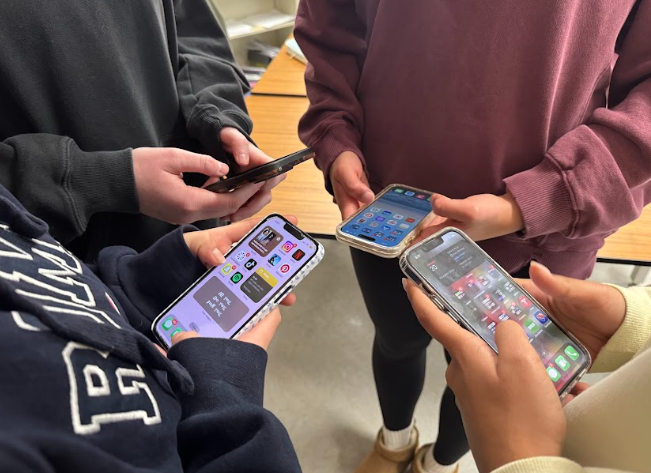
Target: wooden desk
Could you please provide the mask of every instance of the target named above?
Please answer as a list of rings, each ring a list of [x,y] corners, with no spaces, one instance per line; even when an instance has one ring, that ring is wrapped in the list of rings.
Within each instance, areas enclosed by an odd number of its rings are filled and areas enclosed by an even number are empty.
[[[334,235],[335,229],[341,219],[338,207],[333,203],[332,198],[324,189],[323,176],[311,160],[297,166],[287,174],[287,178],[272,191],[273,199],[257,216],[263,216],[274,212],[298,217],[300,228],[309,233],[320,235]],[[253,138],[259,147],[272,157],[281,157],[304,148],[297,134],[298,121],[307,108],[308,102],[306,98],[289,97],[257,96],[253,95],[247,98],[247,106],[254,124]]]
[[[334,235],[335,229],[340,221],[340,214],[330,195],[324,190],[322,174],[311,161],[298,166],[288,174],[287,179],[273,191],[273,202],[264,209],[261,216],[275,211],[284,214],[292,214],[298,217],[300,227],[310,233],[322,235]],[[297,134],[298,121],[308,106],[307,98],[253,95],[248,97],[247,103],[254,125],[253,139],[266,153],[274,157],[281,157],[303,148]],[[605,245],[598,253],[599,262],[620,263],[642,266],[651,266],[651,205],[644,210],[639,219],[624,227],[607,239]]]
[[[304,80],[305,64],[293,58],[288,54],[284,44],[279,53],[269,66],[261,79],[252,90],[253,95],[268,95],[289,96],[306,97],[306,90]]]

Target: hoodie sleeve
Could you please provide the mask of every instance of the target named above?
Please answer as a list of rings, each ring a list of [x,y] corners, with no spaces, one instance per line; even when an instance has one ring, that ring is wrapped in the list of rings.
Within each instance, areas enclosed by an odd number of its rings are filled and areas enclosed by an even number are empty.
[[[628,473],[623,470],[607,468],[596,468],[584,467],[575,462],[565,458],[559,457],[534,457],[513,462],[496,469],[491,473],[586,473]]]
[[[81,150],[71,138],[48,134],[24,134],[11,137],[0,143],[0,183],[10,191],[30,212],[48,223],[52,235],[63,244],[67,244],[86,230],[90,218],[97,212],[113,212],[138,213],[139,207],[133,169],[131,149],[101,152],[86,152]]]
[[[366,52],[365,27],[356,11],[354,0],[301,0],[295,27],[295,37],[308,61],[305,77],[307,92],[310,102],[309,108],[299,123],[299,135],[302,141],[315,150],[317,166],[322,170],[326,179],[326,187],[332,192],[328,177],[330,168],[336,157],[345,151],[353,151],[365,163],[361,151],[361,138],[364,125],[362,108],[356,93]]]
[[[247,138],[252,130],[252,123],[248,116],[243,94],[250,92],[249,85],[235,61],[226,36],[206,0],[174,0],[175,20],[177,30],[179,61],[179,71],[177,81],[182,111],[185,118],[188,135],[200,141],[206,152],[221,160],[225,160],[225,155],[219,141],[220,131],[226,127],[235,127]]]
[[[270,412],[263,408],[264,380],[267,358],[266,351],[257,346],[239,341],[202,338],[196,338],[181,342],[170,349],[168,357],[179,362],[191,375],[195,388],[192,394],[181,392],[177,394],[182,406],[182,418],[178,428],[178,446],[185,473],[245,472],[250,473],[297,473],[301,471],[293,446],[286,430],[279,420]]]
[[[192,227],[186,226],[177,229],[160,239],[148,249],[140,254],[128,247],[108,247],[99,254],[97,265],[92,268],[98,276],[111,290],[118,300],[125,312],[130,324],[137,330],[147,335],[150,333],[150,326],[157,315],[161,312],[205,272],[206,268],[188,248],[183,237],[184,232],[196,230]]]
[[[641,0],[631,17],[630,28],[624,38],[612,76],[609,94],[609,108],[597,108],[587,123],[562,136],[550,149],[540,164],[531,169],[507,178],[505,183],[521,209],[525,224],[525,237],[533,237],[558,232],[569,238],[577,238],[614,231],[637,218],[645,205],[651,200],[651,39],[648,26],[651,21],[651,0]]]

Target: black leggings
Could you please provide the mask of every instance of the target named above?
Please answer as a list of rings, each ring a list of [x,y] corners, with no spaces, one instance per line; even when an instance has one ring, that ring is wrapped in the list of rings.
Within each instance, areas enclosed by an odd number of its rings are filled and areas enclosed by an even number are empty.
[[[373,349],[373,369],[384,425],[390,430],[401,430],[409,426],[413,418],[415,407],[423,389],[426,365],[426,349],[432,339],[419,323],[403,290],[401,280],[403,276],[397,259],[384,259],[352,248],[352,259],[368,312],[375,326],[375,335]],[[454,393],[446,386],[440,406],[439,434],[434,451],[434,458],[439,464],[448,465],[458,461],[469,449],[460,414],[456,406]],[[446,351],[446,360],[450,363],[450,357]],[[528,270],[523,276],[528,278]]]

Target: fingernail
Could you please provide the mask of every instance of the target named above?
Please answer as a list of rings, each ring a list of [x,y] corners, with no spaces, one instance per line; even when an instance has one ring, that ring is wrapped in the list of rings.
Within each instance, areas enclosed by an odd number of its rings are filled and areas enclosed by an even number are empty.
[[[244,164],[248,164],[248,155],[242,153],[238,155],[238,161],[242,162]]]
[[[408,283],[406,278],[402,278],[402,282],[403,288],[406,292],[407,289],[407,285]]]
[[[216,261],[218,265],[223,263],[225,262],[225,258],[222,254],[218,249],[213,249],[212,252],[213,256],[214,256]]]
[[[544,265],[536,261],[531,261],[531,266],[537,266],[543,270],[549,272],[551,271]]]

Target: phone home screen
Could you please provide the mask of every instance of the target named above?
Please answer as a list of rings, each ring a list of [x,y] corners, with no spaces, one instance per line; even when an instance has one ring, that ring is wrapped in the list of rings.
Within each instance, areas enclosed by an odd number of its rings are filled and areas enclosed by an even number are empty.
[[[585,351],[575,343],[556,325],[549,319],[544,310],[525,294],[514,284],[480,252],[457,232],[451,231],[445,233],[437,240],[422,245],[421,249],[412,252],[409,257],[410,263],[426,281],[430,283],[479,335],[497,351],[494,336],[496,326],[501,322],[509,319],[514,320],[522,326],[531,344],[539,355],[559,393],[587,362]]]
[[[424,192],[402,187],[395,187],[382,195],[342,228],[344,233],[387,247],[394,247],[399,245],[409,234],[431,211],[431,193]]]
[[[182,331],[194,331],[205,337],[222,338],[231,338],[262,307],[272,298],[280,293],[284,285],[316,255],[318,249],[315,243],[307,237],[298,239],[284,228],[288,224],[280,217],[271,217],[265,221],[230,253],[223,264],[210,271],[162,316],[155,327],[157,332],[170,346],[172,335]]]

